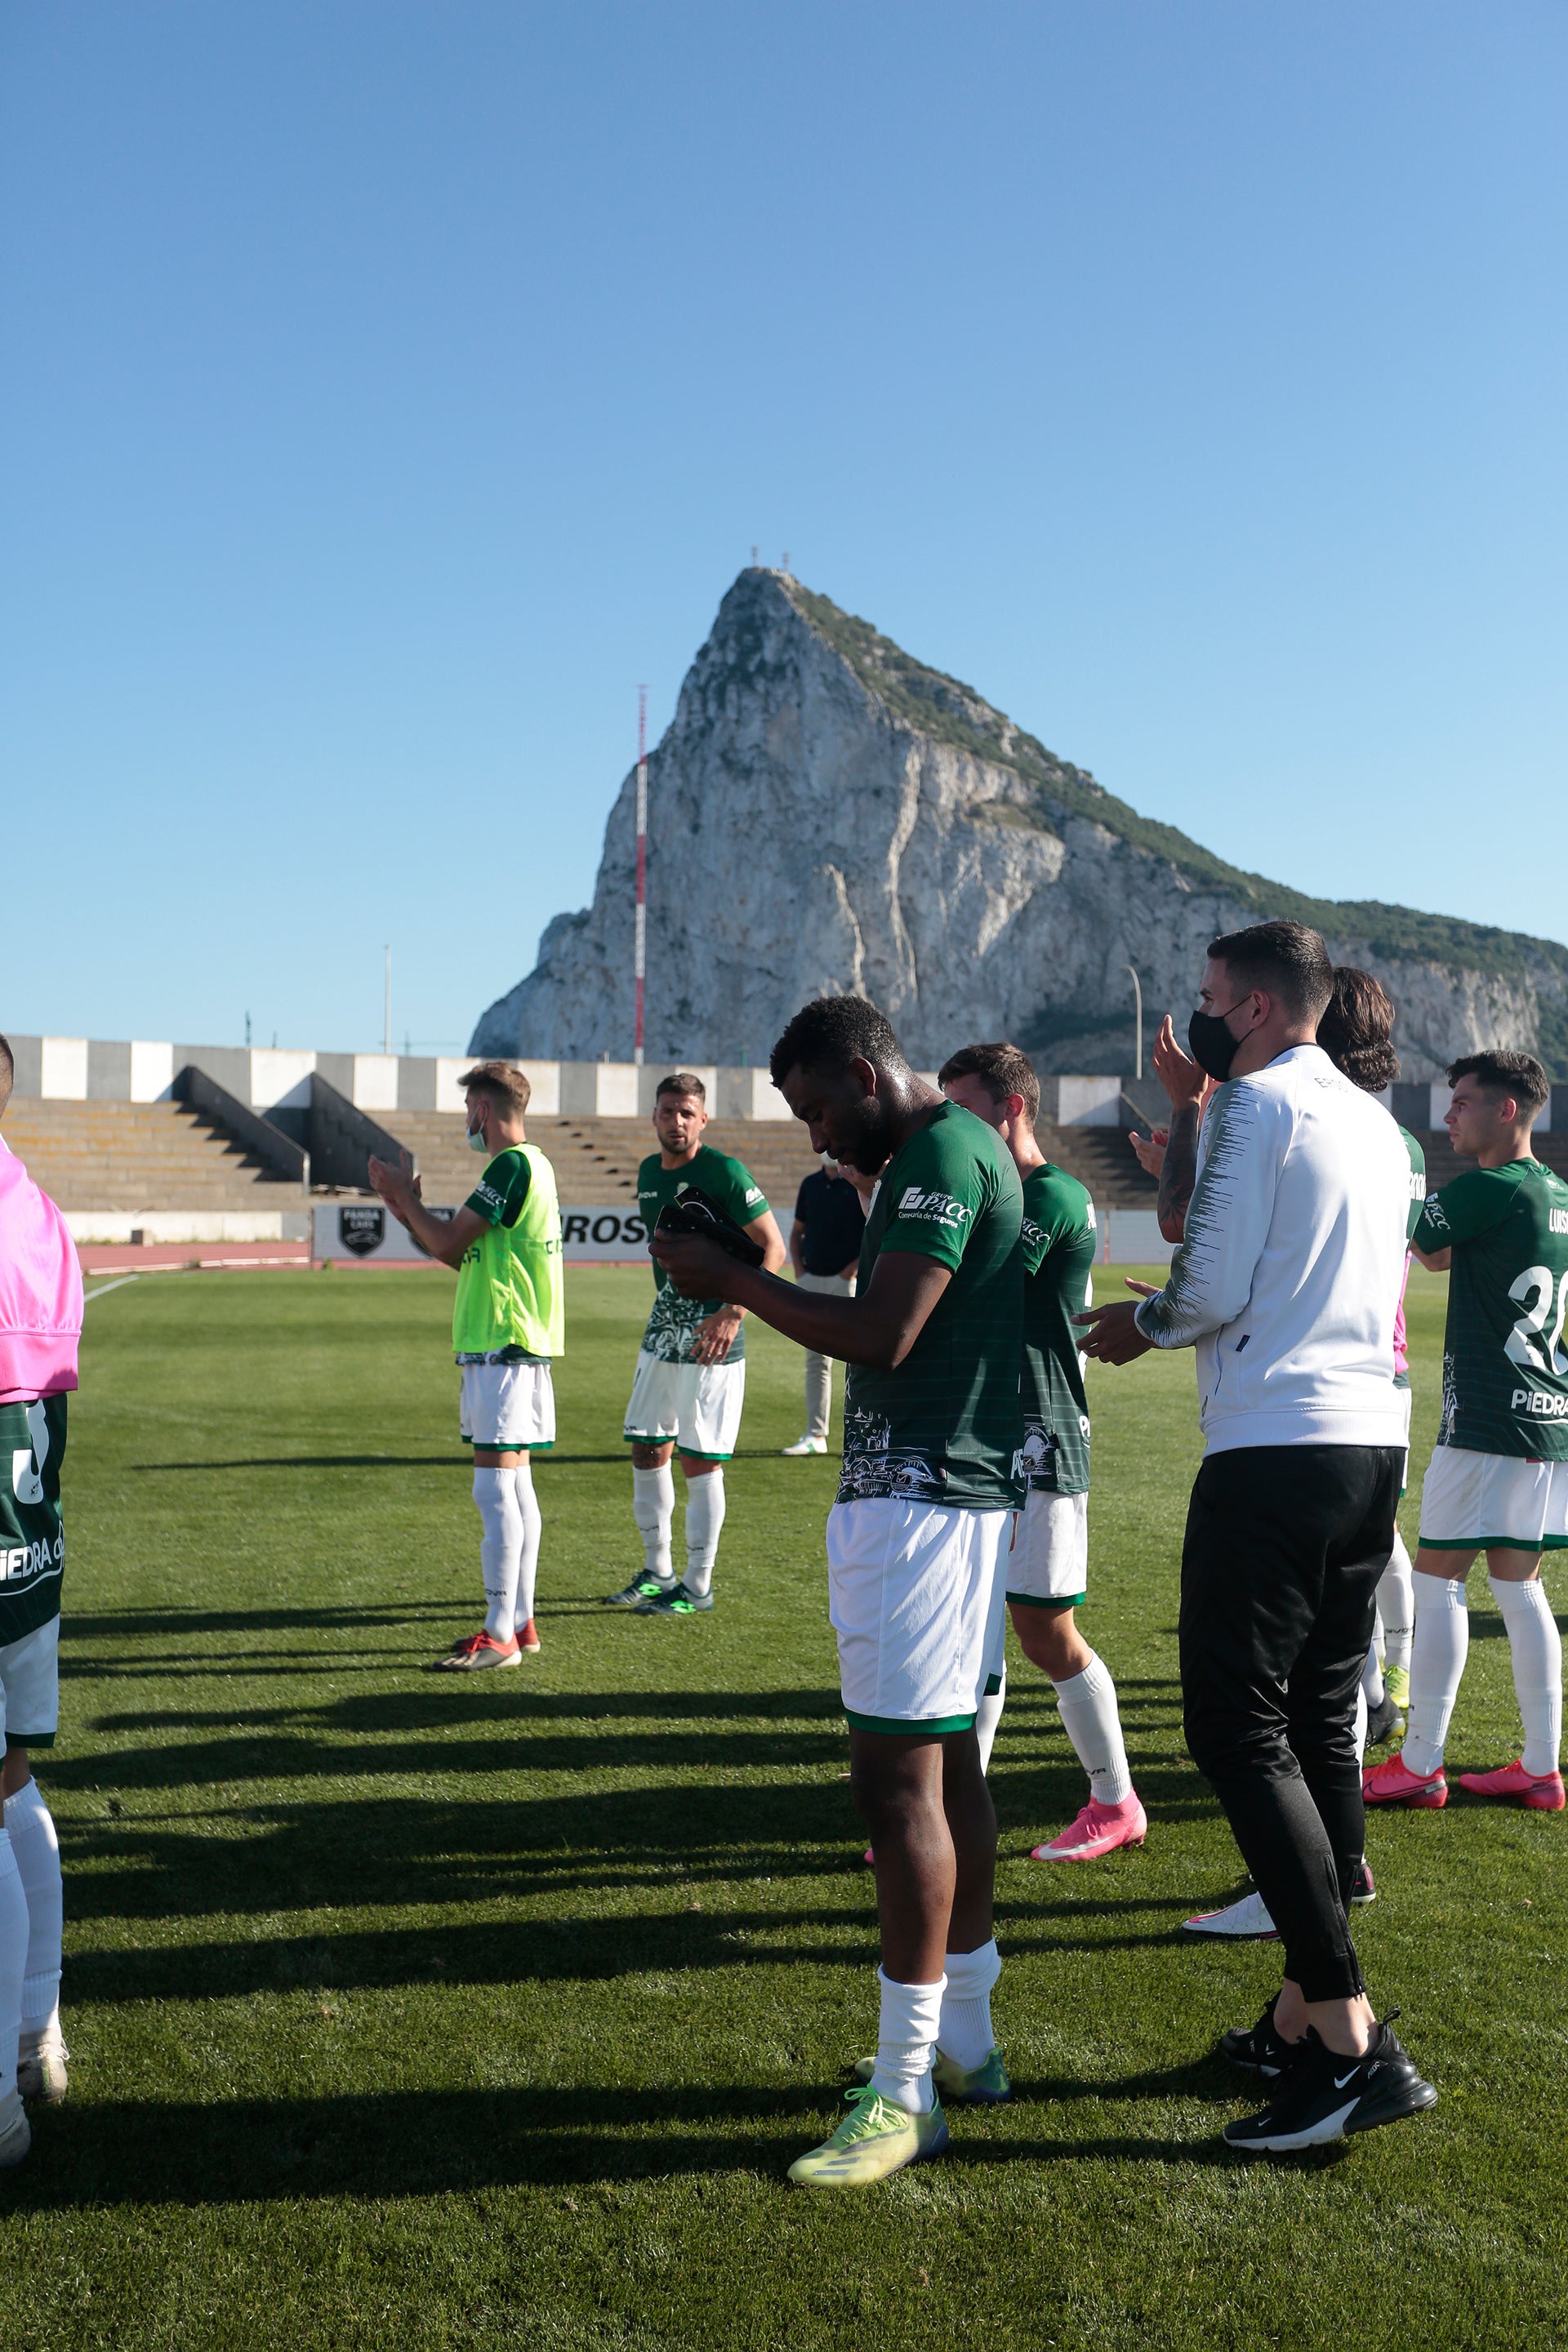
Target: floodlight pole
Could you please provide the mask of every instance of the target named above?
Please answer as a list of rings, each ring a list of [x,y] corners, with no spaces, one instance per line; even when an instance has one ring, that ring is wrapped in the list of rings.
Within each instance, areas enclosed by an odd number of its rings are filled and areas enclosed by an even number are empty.
[[[645,1057],[645,1003],[646,983],[647,779],[646,742],[647,687],[638,686],[638,755],[636,783],[636,898],[634,937],[635,1014],[634,1063],[641,1067]]]
[[[1135,1079],[1141,1080],[1142,1076],[1143,1018],[1141,982],[1136,970],[1129,963],[1122,968],[1129,972],[1132,980],[1135,1000],[1136,1039],[1135,1047]]]

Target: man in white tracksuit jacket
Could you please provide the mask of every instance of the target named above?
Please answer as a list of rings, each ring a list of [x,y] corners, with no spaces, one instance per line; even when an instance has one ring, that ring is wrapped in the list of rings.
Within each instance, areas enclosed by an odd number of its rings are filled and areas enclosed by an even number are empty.
[[[1226,2053],[1276,2084],[1269,2110],[1226,2126],[1226,2139],[1241,2149],[1284,2153],[1395,2121],[1436,2099],[1367,1999],[1345,1912],[1363,1827],[1354,1707],[1379,1580],[1391,1554],[1406,1442],[1394,1381],[1394,1325],[1405,1255],[1409,1164],[1397,1129],[1377,1102],[1344,1079],[1313,1040],[1332,990],[1331,967],[1320,935],[1295,922],[1269,922],[1213,941],[1188,1038],[1196,1059],[1222,1082],[1204,1123],[1195,1190],[1163,1290],[1089,1314],[1087,1353],[1123,1362],[1152,1347],[1195,1348],[1205,1454],[1193,1490],[1183,1553],[1180,1650],[1187,1745],[1214,1788],[1284,1943],[1285,1983],[1256,2028],[1226,2034]]]

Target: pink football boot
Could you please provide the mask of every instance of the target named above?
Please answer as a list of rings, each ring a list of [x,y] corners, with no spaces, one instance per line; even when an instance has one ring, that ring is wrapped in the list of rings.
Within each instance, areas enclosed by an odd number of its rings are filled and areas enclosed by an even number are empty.
[[[1404,1801],[1417,1809],[1436,1809],[1446,1806],[1448,1788],[1442,1767],[1422,1779],[1411,1773],[1404,1764],[1402,1754],[1393,1754],[1363,1772],[1363,1801],[1371,1805]]]
[[[1051,1841],[1032,1849],[1031,1859],[1047,1862],[1080,1862],[1100,1857],[1123,1846],[1142,1845],[1147,1832],[1146,1811],[1133,1791],[1127,1797],[1115,1805],[1106,1805],[1091,1797],[1070,1825]]]
[[[1560,1771],[1541,1777],[1529,1774],[1524,1769],[1521,1759],[1489,1772],[1468,1773],[1458,1776],[1458,1786],[1480,1796],[1517,1799],[1525,1808],[1552,1811],[1563,1810],[1565,1803],[1564,1783]]]

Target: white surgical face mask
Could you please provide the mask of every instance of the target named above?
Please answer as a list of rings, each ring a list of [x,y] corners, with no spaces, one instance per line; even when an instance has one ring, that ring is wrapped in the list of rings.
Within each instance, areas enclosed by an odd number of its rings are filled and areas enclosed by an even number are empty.
[[[485,1130],[483,1127],[478,1129],[467,1129],[466,1138],[468,1148],[475,1152],[486,1152],[488,1149]]]

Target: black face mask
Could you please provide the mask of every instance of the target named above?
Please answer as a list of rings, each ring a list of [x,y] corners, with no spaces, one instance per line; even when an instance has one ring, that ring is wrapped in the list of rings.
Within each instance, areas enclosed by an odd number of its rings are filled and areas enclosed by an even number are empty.
[[[1188,1032],[1188,1045],[1194,1059],[1205,1072],[1222,1083],[1227,1079],[1241,1042],[1233,1035],[1227,1025],[1228,1016],[1217,1016],[1197,1010],[1191,1016]]]

